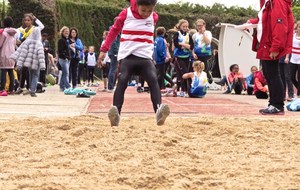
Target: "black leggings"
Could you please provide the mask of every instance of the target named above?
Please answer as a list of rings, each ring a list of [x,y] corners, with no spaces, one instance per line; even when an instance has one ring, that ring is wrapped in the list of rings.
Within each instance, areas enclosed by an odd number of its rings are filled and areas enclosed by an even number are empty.
[[[174,62],[177,75],[177,83],[178,91],[181,86],[181,91],[186,92],[188,92],[187,85],[187,81],[186,79],[182,79],[183,74],[188,73],[189,61],[189,57],[187,58],[175,58],[175,60]]]
[[[87,65],[82,63],[79,63],[78,66],[78,71],[77,84],[81,84],[81,77],[84,83],[85,82],[87,78]]]
[[[238,81],[236,81],[234,80],[231,87],[232,90],[235,90],[236,95],[237,94],[241,94],[241,93],[243,89],[243,83],[242,79],[239,78]]]
[[[72,87],[75,88],[76,88],[78,80],[77,78],[78,76],[78,72],[79,60],[75,59],[71,59],[70,63],[69,72],[69,81],[72,81]]]
[[[95,67],[96,66],[88,66],[88,84],[91,80],[92,84],[94,81],[94,76],[93,78]]]
[[[26,82],[26,89],[29,89],[30,87],[29,72],[28,67],[22,67],[22,68],[19,74],[19,77],[18,77],[20,81],[20,88],[24,88],[25,86],[25,80]]]
[[[158,77],[158,81],[160,89],[165,89],[164,81],[165,71],[165,64],[156,64],[155,66],[157,70]]]
[[[256,93],[255,91],[255,97],[256,95],[257,99],[268,99],[268,94],[265,92],[259,91],[259,89]]]
[[[117,107],[120,114],[124,100],[124,94],[128,84],[128,81],[132,75],[139,75],[147,82],[150,89],[151,97],[151,99],[155,113],[158,107],[161,103],[161,95],[158,83],[155,65],[154,64],[152,60],[138,57],[133,55],[131,55],[120,61],[120,67],[118,75],[118,81],[113,100],[113,105]]]
[[[300,73],[299,75],[300,71],[300,64],[293,64],[293,62],[290,66],[291,79],[293,84],[297,89],[297,96],[299,96],[300,94]]]
[[[9,78],[10,82],[9,87],[9,92],[12,92],[14,89],[14,78],[13,69],[2,69],[1,72],[1,86],[0,90],[3,91],[1,90],[5,90],[6,80],[6,73],[8,73]]]

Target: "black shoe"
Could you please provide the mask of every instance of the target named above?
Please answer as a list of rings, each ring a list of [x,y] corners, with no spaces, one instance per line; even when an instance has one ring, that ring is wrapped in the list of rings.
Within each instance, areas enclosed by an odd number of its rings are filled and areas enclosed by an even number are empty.
[[[31,97],[37,97],[36,93],[30,93]]]
[[[76,97],[81,98],[90,98],[90,94],[89,96],[88,94],[84,92],[79,92],[81,93],[78,93]]]
[[[221,81],[214,82],[217,84],[221,86],[224,86],[225,84],[225,82],[221,80]]]
[[[268,107],[264,109],[260,109],[259,112],[260,114],[265,115],[284,115],[284,108],[279,109],[271,105],[268,106]]]
[[[16,94],[22,94],[23,93],[23,89],[22,88],[18,88],[15,93]]]
[[[141,86],[137,87],[137,92],[140,93],[144,92],[144,87],[139,87]]]
[[[229,90],[225,90],[227,91],[223,92],[223,94],[230,94],[232,92]]]

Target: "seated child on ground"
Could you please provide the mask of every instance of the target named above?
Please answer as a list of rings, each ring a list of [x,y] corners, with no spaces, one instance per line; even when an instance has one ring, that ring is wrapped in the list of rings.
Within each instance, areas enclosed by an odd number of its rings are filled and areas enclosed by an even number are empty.
[[[253,95],[254,79],[254,74],[258,69],[256,66],[252,66],[251,69],[251,74],[246,78],[247,88],[247,94],[249,95]]]
[[[268,90],[268,86],[265,78],[262,72],[260,71],[256,71],[254,74],[254,92],[255,96],[259,99],[268,99],[268,93],[267,95]]]
[[[236,64],[234,64],[230,66],[230,68],[231,72],[228,77],[229,85],[231,88],[231,94],[241,94],[245,95],[246,93],[247,85],[243,75],[240,71],[239,73],[239,66]]]
[[[193,68],[194,72],[187,73],[183,74],[182,78],[185,79],[192,79],[192,81],[190,87],[188,91],[188,95],[191,97],[203,97],[206,95],[206,91],[207,87],[206,86],[208,82],[207,75],[205,71],[204,73],[204,63],[200,61],[195,61],[193,64]]]

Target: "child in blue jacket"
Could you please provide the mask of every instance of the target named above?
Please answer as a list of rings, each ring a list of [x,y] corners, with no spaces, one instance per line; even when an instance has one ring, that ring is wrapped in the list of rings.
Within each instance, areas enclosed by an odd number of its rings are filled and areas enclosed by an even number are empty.
[[[154,44],[154,58],[156,63],[156,67],[158,75],[158,81],[160,89],[161,90],[165,88],[164,82],[165,70],[165,65],[167,53],[166,50],[166,44],[164,38],[165,32],[166,34],[166,29],[163,27],[158,27],[156,30],[156,36]]]

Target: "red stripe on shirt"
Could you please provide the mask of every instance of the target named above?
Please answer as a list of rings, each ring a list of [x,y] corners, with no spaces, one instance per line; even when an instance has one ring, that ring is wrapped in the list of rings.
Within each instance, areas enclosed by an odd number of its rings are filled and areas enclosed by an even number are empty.
[[[134,31],[128,30],[124,30],[123,29],[122,34],[131,35],[141,35],[152,36],[155,34],[153,32],[141,31]]]
[[[293,54],[300,54],[300,52],[298,52],[292,51]]]
[[[144,39],[140,38],[128,39],[121,38],[120,41],[121,42],[129,41],[140,42],[144,43],[145,42],[151,44],[153,44],[153,40]]]
[[[292,47],[292,49],[300,50],[300,48],[298,47]]]

